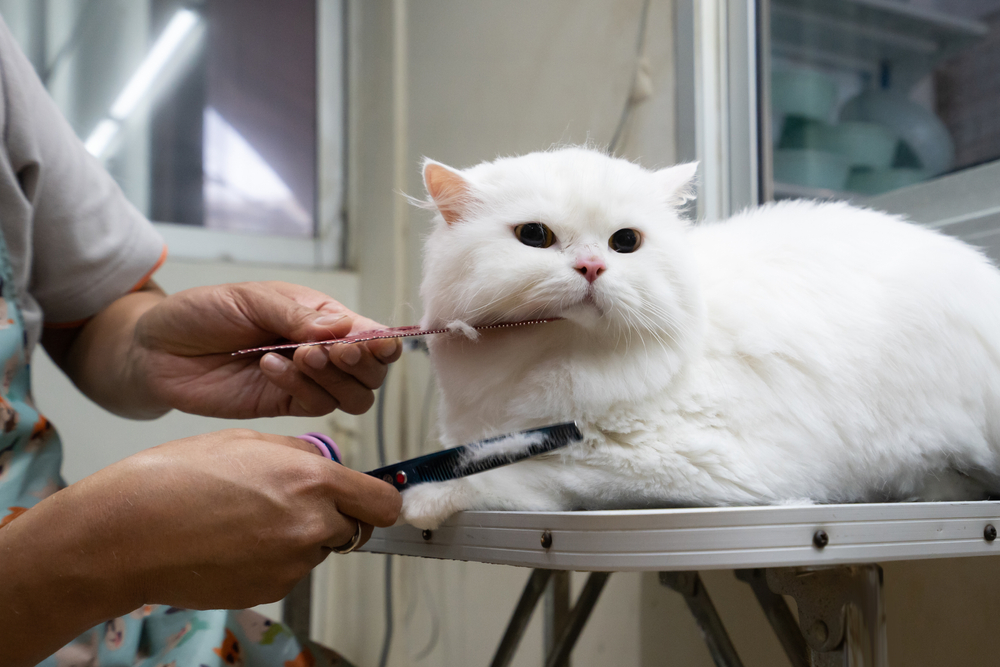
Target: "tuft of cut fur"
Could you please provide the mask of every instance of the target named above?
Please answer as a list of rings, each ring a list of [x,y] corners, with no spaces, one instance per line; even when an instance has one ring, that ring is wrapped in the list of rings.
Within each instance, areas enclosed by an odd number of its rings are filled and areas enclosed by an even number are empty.
[[[445,447],[571,419],[580,425],[585,440],[546,456],[447,483],[418,485],[404,493],[403,519],[427,529],[461,509],[555,510],[690,505],[976,499],[1000,489],[1000,272],[978,251],[954,239],[886,214],[838,203],[784,202],[749,210],[720,223],[692,226],[676,212],[689,191],[694,164],[653,171],[585,148],[562,148],[453,170],[464,195],[462,215],[449,225],[439,214],[424,248],[423,326],[471,325],[545,317],[565,318],[545,325],[482,332],[475,341],[462,336],[433,337],[428,343],[441,395],[441,433]],[[528,221],[543,223],[556,239],[549,248],[519,243],[513,230]],[[608,240],[620,229],[635,229],[642,241],[632,253],[613,252]],[[599,262],[605,267],[592,282],[585,277],[581,262]]]
[[[476,341],[479,337],[479,332],[471,325],[461,320],[454,320],[446,325],[445,327],[449,332],[461,334],[469,340]]]
[[[480,461],[497,456],[504,457],[522,453],[530,446],[541,444],[544,440],[544,434],[536,432],[527,434],[521,433],[510,434],[480,445],[467,447],[460,458],[457,467],[464,467],[472,465]]]

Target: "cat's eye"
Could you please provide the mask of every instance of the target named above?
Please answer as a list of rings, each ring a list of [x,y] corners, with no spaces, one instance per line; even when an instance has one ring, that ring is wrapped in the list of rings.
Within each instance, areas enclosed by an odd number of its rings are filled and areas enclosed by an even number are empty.
[[[544,224],[536,222],[517,225],[514,229],[515,237],[523,244],[532,247],[543,248],[547,248],[554,244],[555,240],[555,236],[551,230]]]
[[[621,253],[632,253],[641,245],[641,236],[638,231],[626,228],[617,231],[609,238],[609,247],[616,252]]]

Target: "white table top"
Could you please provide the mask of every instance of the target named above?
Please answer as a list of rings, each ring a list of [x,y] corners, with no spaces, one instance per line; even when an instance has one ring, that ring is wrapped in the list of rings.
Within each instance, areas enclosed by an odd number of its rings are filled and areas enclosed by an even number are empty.
[[[420,530],[408,525],[376,530],[363,551],[530,567],[584,571],[662,571],[816,565],[970,556],[1000,555],[1000,539],[990,542],[983,537],[988,523],[1000,530],[1000,501],[700,508],[574,512],[462,512],[452,517],[425,540]],[[815,531],[824,530],[830,541],[822,550],[812,544]],[[540,538],[545,531],[551,532],[551,547],[543,549]]]

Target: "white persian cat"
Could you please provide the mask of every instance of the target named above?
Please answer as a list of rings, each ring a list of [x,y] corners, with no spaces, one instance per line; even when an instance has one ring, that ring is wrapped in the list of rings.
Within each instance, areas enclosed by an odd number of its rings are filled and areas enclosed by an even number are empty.
[[[564,320],[467,336],[460,333],[430,337],[430,352],[442,395],[441,431],[446,447],[554,422],[578,421],[585,441],[534,459],[454,481],[416,486],[404,493],[403,519],[428,529],[462,509],[558,510],[689,505],[980,499],[1000,488],[1000,273],[980,252],[956,240],[883,213],[838,203],[786,202],[753,209],[720,223],[691,225],[676,212],[687,197],[696,168],[691,163],[655,171],[584,148],[567,148],[488,162],[459,172],[428,159],[423,170],[430,203],[439,212],[426,246],[423,326],[472,325],[554,316]]]

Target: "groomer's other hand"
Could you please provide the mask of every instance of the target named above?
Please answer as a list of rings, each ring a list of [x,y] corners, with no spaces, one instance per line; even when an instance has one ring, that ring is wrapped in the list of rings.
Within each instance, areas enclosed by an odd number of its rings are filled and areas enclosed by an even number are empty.
[[[143,451],[88,478],[80,492],[95,492],[113,502],[121,517],[99,532],[105,540],[111,530],[127,545],[125,577],[141,599],[189,608],[242,608],[284,597],[294,584],[328,556],[332,549],[348,544],[360,524],[363,544],[369,539],[374,526],[389,526],[396,521],[401,505],[400,494],[390,484],[324,459],[311,444],[295,438],[234,429],[183,439]]]
[[[292,360],[274,353],[262,356],[231,357],[235,350],[272,344],[286,339],[296,342],[332,339],[382,326],[356,314],[328,296],[312,289],[281,282],[231,284],[191,289],[167,297],[143,314],[135,326],[136,368],[141,369],[152,394],[166,405],[196,414],[232,418],[292,415],[317,417],[339,408],[354,415],[367,411],[375,400],[373,392],[385,379],[388,364],[400,358],[401,346],[395,338],[352,345],[319,346],[297,349]]]
[[[283,598],[292,586],[335,549],[349,542],[360,524],[365,542],[374,526],[392,525],[402,505],[399,493],[390,485],[319,457],[313,445],[294,438],[262,434],[247,430],[228,430],[170,442],[133,455],[49,497],[0,528],[0,551],[3,555],[4,575],[0,580],[1,655],[3,664],[33,665],[87,628],[150,602],[187,608],[238,609]]]

